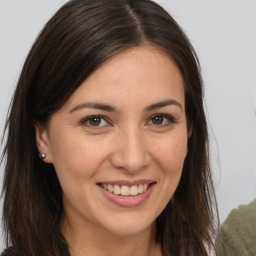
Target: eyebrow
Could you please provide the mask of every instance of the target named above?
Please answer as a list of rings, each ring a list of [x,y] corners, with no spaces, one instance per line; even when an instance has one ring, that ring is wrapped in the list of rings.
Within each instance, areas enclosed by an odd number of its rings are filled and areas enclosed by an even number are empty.
[[[171,99],[163,101],[153,104],[150,105],[144,109],[145,112],[154,110],[160,108],[161,108],[172,105],[179,107],[181,110],[182,112],[183,108],[182,105],[177,101],[173,99]]]
[[[114,107],[110,105],[102,103],[93,102],[89,102],[87,103],[83,103],[76,106],[69,111],[71,113],[78,110],[85,108],[97,109],[102,110],[109,112],[117,112],[117,109]]]
[[[73,112],[84,108],[97,109],[109,112],[118,112],[117,108],[108,104],[101,103],[97,102],[88,102],[86,103],[82,103],[76,106],[69,111],[69,113],[71,113]],[[144,112],[146,112],[172,105],[179,107],[182,111],[183,109],[183,108],[181,104],[177,101],[173,99],[168,99],[170,100],[166,100],[152,104],[148,106],[144,109]]]

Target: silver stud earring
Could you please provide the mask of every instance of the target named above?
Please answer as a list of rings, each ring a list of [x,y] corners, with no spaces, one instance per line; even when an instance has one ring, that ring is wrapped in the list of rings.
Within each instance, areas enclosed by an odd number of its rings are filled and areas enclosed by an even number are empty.
[[[39,156],[40,159],[43,160],[46,158],[46,154],[44,153],[40,153]]]

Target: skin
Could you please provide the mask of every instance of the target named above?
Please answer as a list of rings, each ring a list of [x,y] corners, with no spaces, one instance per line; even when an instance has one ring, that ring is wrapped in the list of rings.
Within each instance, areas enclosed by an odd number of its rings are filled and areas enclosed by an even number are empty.
[[[70,246],[71,254],[76,256],[85,255],[120,255],[120,251],[125,255],[161,255],[161,250],[159,245],[155,243],[155,221],[175,192],[181,176],[183,164],[187,151],[187,142],[188,136],[185,109],[184,84],[180,73],[174,62],[162,51],[156,47],[148,45],[126,49],[112,57],[100,66],[74,93],[60,110],[53,114],[46,126],[36,125],[36,135],[38,150],[46,154],[45,162],[53,164],[60,182],[63,192],[64,211],[61,228]],[[97,183],[102,182],[123,180],[128,181],[135,181],[143,179],[153,180],[155,184],[148,198],[142,203],[134,207],[122,207],[108,200]],[[87,104],[96,102],[109,105],[115,110],[105,109],[99,109]],[[93,115],[99,115],[104,116],[95,122],[87,118]],[[159,102],[164,103],[160,107]]]

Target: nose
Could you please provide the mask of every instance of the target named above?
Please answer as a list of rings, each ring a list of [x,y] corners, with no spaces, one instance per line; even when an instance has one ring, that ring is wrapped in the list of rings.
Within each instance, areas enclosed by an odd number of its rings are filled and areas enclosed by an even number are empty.
[[[151,157],[145,141],[145,135],[143,135],[143,132],[140,132],[135,129],[132,129],[128,131],[121,134],[116,139],[116,143],[114,152],[111,156],[111,161],[112,165],[116,168],[123,169],[130,172],[130,173],[134,173],[138,172],[148,166],[151,160]]]

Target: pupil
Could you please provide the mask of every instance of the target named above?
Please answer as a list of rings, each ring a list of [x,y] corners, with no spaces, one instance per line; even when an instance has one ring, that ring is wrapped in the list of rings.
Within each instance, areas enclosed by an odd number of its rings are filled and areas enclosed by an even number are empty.
[[[157,124],[158,125],[163,123],[163,117],[159,116],[158,117],[154,117],[152,121],[154,123],[152,124]]]
[[[90,125],[95,126],[96,126],[100,125],[101,121],[101,119],[97,117],[95,117],[89,120]]]

